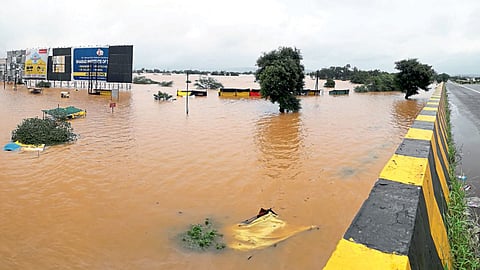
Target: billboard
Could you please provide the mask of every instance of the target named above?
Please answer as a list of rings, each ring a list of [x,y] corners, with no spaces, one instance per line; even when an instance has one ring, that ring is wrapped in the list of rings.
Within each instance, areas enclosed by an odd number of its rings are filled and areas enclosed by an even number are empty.
[[[67,81],[71,81],[71,48],[52,48],[53,56],[48,56],[48,61],[47,78],[50,80]]]
[[[108,72],[107,73],[107,82],[132,83],[132,73],[133,51],[133,45],[123,45],[121,46],[110,46],[109,49]]]
[[[73,71],[73,80],[83,80],[106,81],[107,77],[109,47],[90,47],[88,48],[73,48],[73,66],[72,64]]]
[[[26,49],[26,55],[24,69],[24,74],[23,78],[28,79],[47,79],[47,69],[48,53],[48,49]]]

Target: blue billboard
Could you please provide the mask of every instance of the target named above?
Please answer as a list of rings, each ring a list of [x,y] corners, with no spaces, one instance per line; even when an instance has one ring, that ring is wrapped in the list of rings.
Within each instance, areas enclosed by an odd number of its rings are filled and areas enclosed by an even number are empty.
[[[90,47],[88,48],[73,48],[73,62],[72,69],[73,80],[81,80],[106,81],[107,77],[108,62],[109,54],[109,47]]]

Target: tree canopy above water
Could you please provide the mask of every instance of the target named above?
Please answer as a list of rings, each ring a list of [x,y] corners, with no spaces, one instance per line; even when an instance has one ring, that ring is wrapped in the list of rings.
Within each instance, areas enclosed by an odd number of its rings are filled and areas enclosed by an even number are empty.
[[[395,68],[401,72],[396,74],[395,80],[401,91],[405,93],[405,99],[407,99],[413,95],[418,94],[418,89],[422,89],[428,91],[428,86],[433,82],[434,72],[431,66],[424,64],[420,63],[417,59],[408,59],[395,62],[396,67]]]
[[[52,145],[59,144],[75,140],[77,136],[73,131],[69,122],[61,120],[32,118],[27,118],[22,121],[12,133],[11,141],[18,141],[21,143],[26,144],[41,145],[39,144]]]
[[[272,103],[279,102],[280,112],[291,111],[295,112],[301,109],[300,100],[295,97],[295,94],[299,92],[303,89],[305,76],[304,71],[304,67],[301,63],[302,57],[300,52],[297,48],[281,47],[278,49],[264,54],[258,58],[257,63],[258,68],[255,74],[255,78],[259,82],[261,89],[260,94],[265,98],[269,98]]]

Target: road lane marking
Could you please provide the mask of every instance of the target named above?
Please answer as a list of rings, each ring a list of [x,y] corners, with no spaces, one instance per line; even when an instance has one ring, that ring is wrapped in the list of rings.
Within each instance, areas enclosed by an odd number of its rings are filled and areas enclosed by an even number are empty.
[[[473,89],[469,87],[464,86],[459,84],[456,85],[472,91],[477,93],[480,94],[480,91]]]

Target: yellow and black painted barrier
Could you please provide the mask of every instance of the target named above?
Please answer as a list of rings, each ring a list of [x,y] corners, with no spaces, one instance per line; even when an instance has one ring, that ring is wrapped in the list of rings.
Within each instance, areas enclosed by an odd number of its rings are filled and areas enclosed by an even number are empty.
[[[452,269],[451,251],[447,236],[445,218],[449,198],[447,146],[445,103],[446,98],[444,84],[440,84],[436,88],[429,101],[417,117],[401,143],[380,174],[369,195],[329,259],[324,269],[406,269]]]

